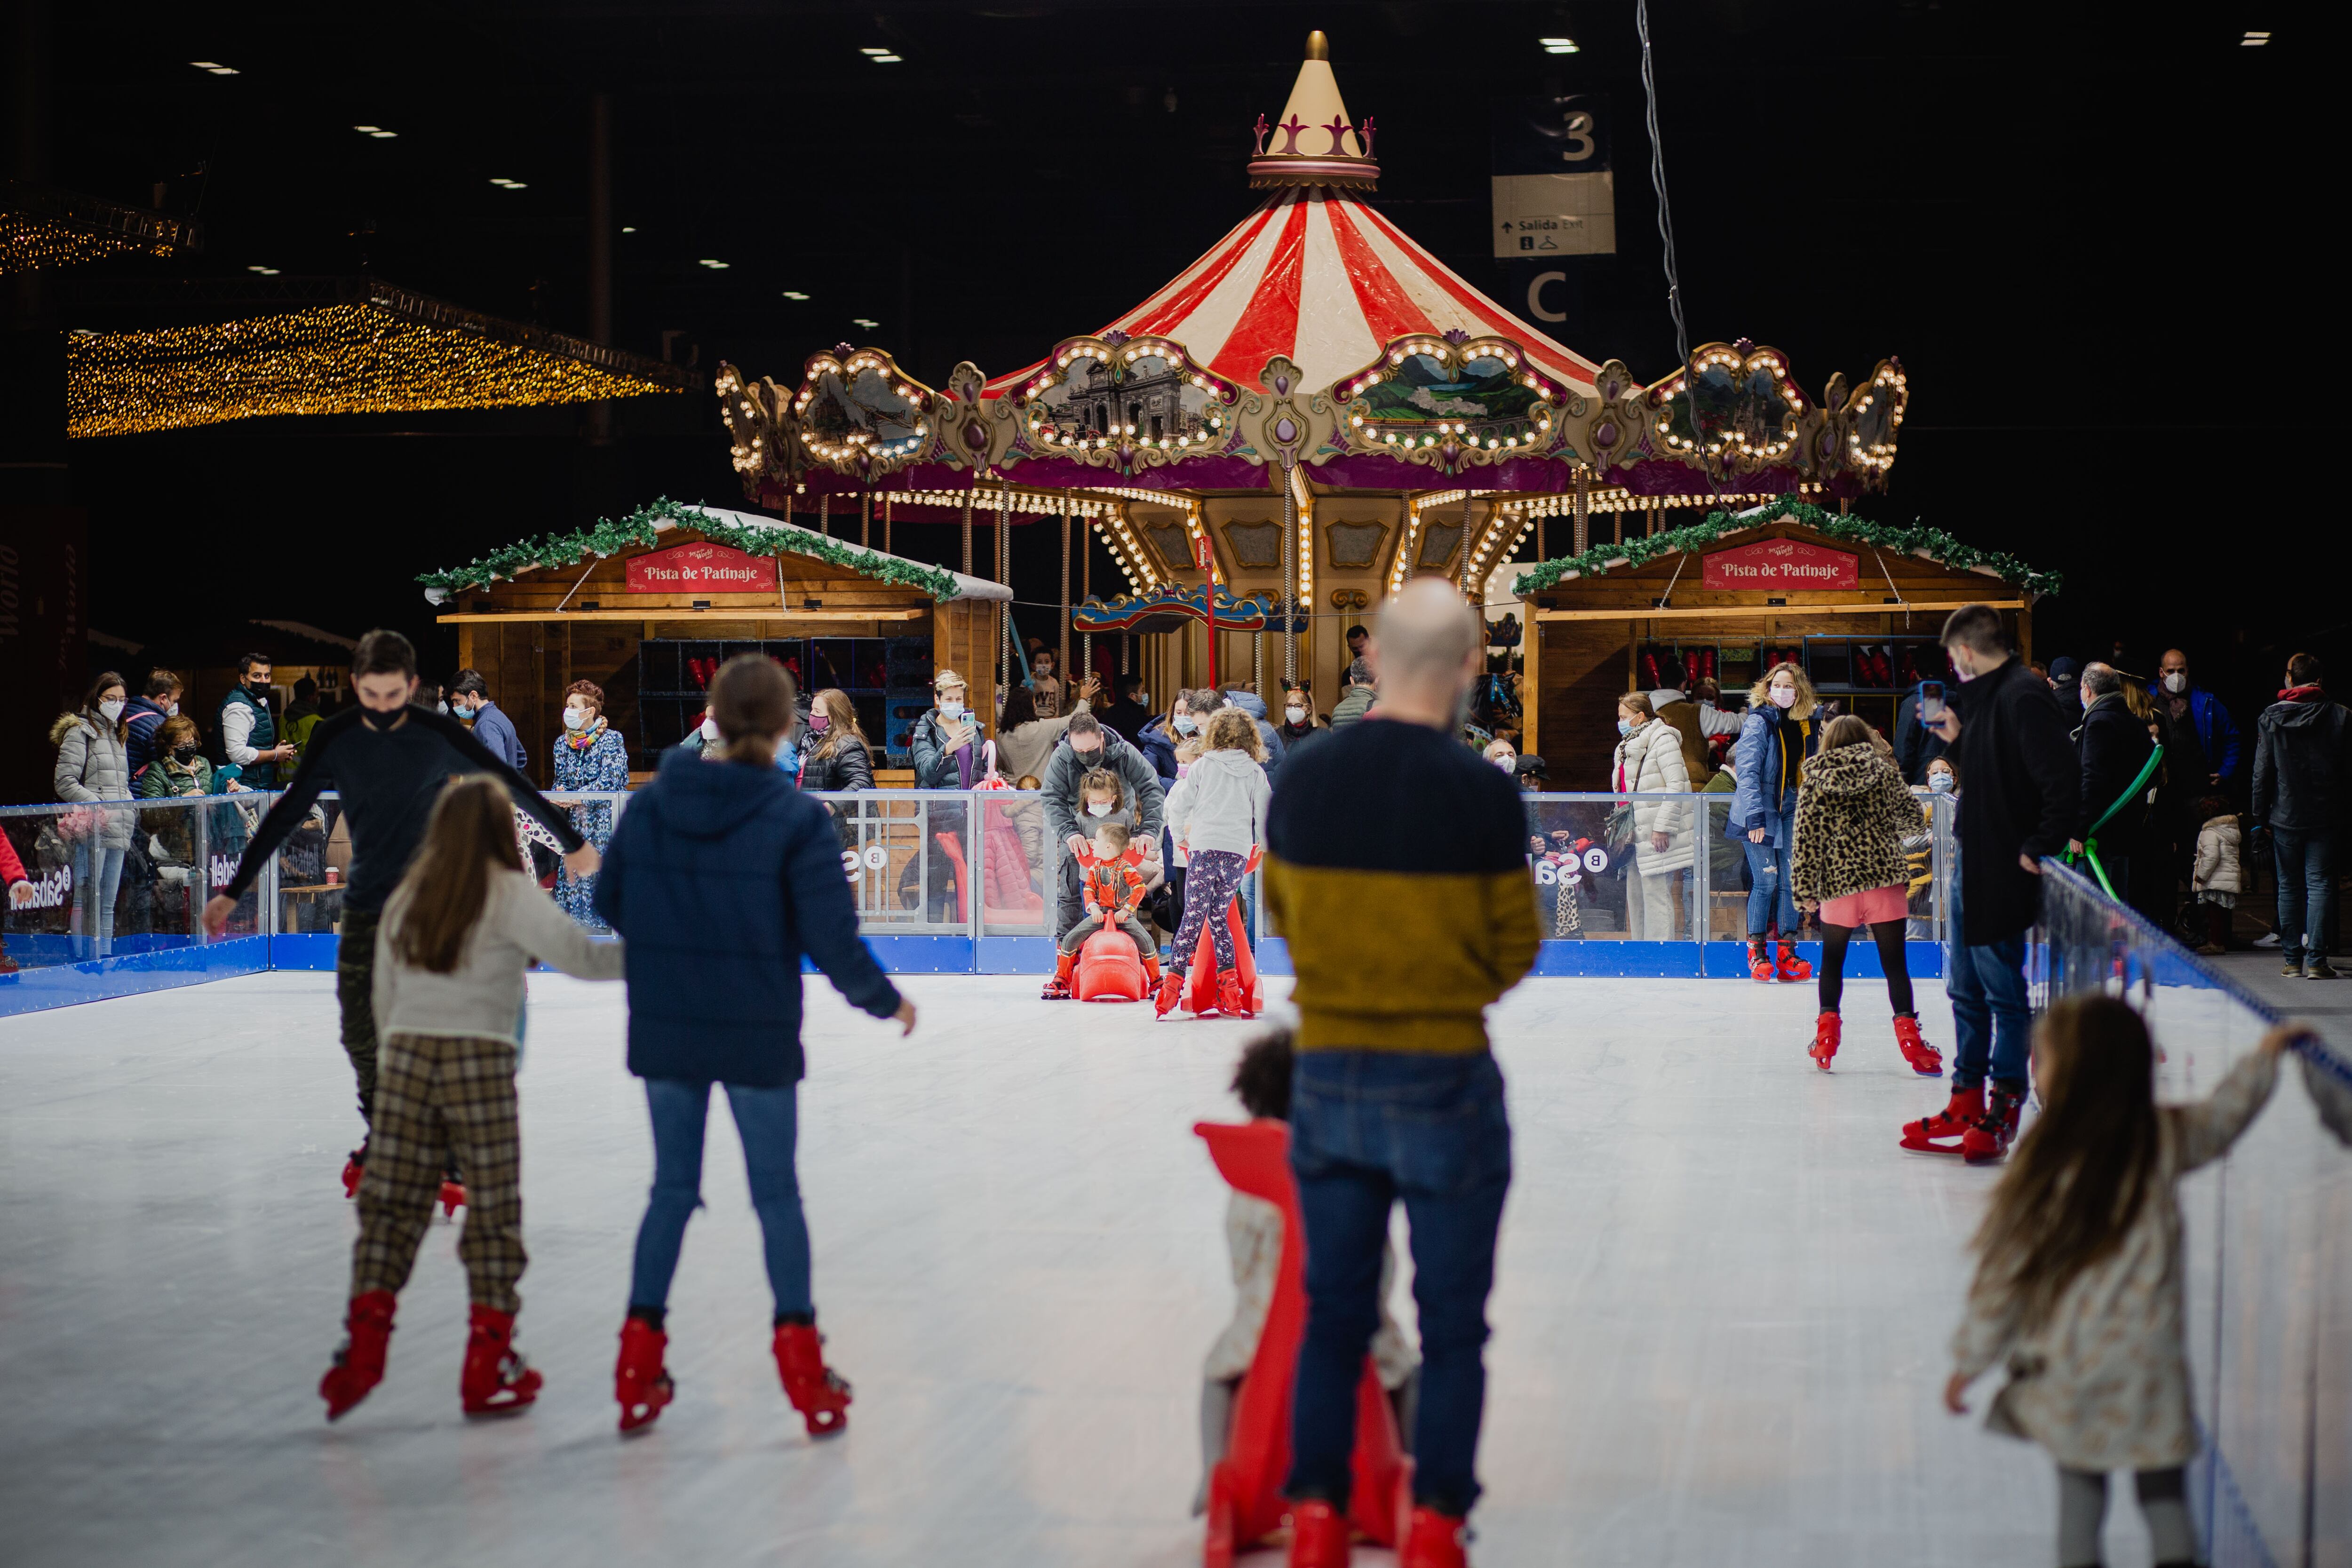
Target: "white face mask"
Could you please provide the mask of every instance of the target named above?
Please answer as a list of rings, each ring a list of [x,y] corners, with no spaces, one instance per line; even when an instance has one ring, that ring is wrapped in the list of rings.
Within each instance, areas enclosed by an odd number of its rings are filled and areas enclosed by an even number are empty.
[[[445,701],[438,701],[436,705],[436,713],[446,715],[450,711],[448,704]]]
[[[1113,806],[1108,803],[1097,802],[1089,802],[1086,808],[1087,815],[1096,817],[1104,817],[1111,814]]]
[[[706,742],[714,742],[719,739],[719,730],[714,719],[706,718],[699,726],[699,732]]]
[[[1507,774],[1514,771],[1517,759],[1513,755],[1502,754],[1491,759],[1495,766]]]
[[[1189,714],[1175,715],[1172,721],[1173,727],[1180,733],[1189,735],[1194,732],[1198,727],[1197,720]]]
[[[591,721],[588,710],[579,708],[569,708],[564,710],[563,719],[564,727],[568,730],[575,731],[587,728]]]
[[[101,702],[99,710],[107,722],[110,724],[118,721],[126,705],[122,700],[113,700]]]
[[[178,702],[174,701],[168,705],[166,711],[167,716],[177,717],[180,712],[180,706]]]
[[[2185,671],[2176,670],[2163,675],[2163,687],[2169,693],[2177,695],[2185,691],[2188,684]]]
[[[1285,716],[1288,722],[1295,726],[1303,724],[1307,718],[1307,710],[1301,707],[1293,706],[1285,708]]]
[[[938,702],[938,710],[941,718],[951,722],[961,720],[965,710],[964,703],[958,701],[942,699]]]
[[[1133,700],[1138,706],[1148,708],[1150,704],[1150,695],[1148,691],[1139,689],[1134,695]]]
[[[1954,774],[1945,772],[1930,773],[1927,780],[1928,786],[1934,793],[1949,793],[1956,786]]]
[[[1769,689],[1769,694],[1771,701],[1780,708],[1785,710],[1792,708],[1797,698],[1797,692],[1793,687],[1786,686],[1777,686]]]

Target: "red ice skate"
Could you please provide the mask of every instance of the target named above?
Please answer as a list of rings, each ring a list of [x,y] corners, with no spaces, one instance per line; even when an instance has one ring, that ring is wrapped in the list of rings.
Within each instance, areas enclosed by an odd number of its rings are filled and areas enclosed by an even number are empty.
[[[471,1309],[471,1330],[461,1375],[461,1403],[466,1415],[499,1415],[520,1410],[534,1403],[542,1382],[540,1373],[529,1368],[522,1356],[512,1349],[513,1315],[477,1304]]]
[[[1076,953],[1058,953],[1055,972],[1041,991],[1041,1000],[1054,1000],[1071,999],[1072,994],[1070,983],[1076,961]]]
[[[363,1177],[368,1145],[363,1142],[362,1145],[349,1154],[341,1177],[347,1200],[353,1199]]]
[[[360,1404],[383,1378],[396,1300],[392,1291],[375,1289],[351,1300],[346,1321],[347,1339],[320,1384],[320,1394],[329,1405],[328,1419],[334,1422]]]
[[[1791,942],[1783,939],[1778,945],[1778,959],[1774,973],[1781,983],[1798,983],[1810,979],[1812,973],[1811,964],[1798,956]]]
[[[1180,1004],[1186,981],[1186,975],[1182,971],[1171,966],[1165,973],[1160,984],[1154,1004],[1156,1018],[1163,1018],[1175,1012]]]
[[[621,1346],[615,1370],[615,1397],[621,1407],[618,1430],[626,1435],[650,1424],[674,1397],[675,1386],[664,1365],[667,1334],[641,1317],[626,1317],[619,1337]]]
[[[1247,1019],[1255,1016],[1251,1008],[1249,998],[1244,991],[1238,973],[1228,969],[1220,973],[1217,978],[1217,1006],[1221,1014],[1227,1018]]]
[[[1759,983],[1767,983],[1772,980],[1775,973],[1773,963],[1767,954],[1765,942],[1760,938],[1752,938],[1749,942],[1748,968],[1752,979]]]
[[[1894,1032],[1900,1050],[1906,1061],[1917,1075],[1927,1077],[1941,1077],[1942,1060],[1939,1051],[1924,1041],[1916,1015],[1895,1015],[1893,1020]]]
[[[1818,1015],[1815,1038],[1808,1050],[1809,1055],[1822,1071],[1829,1071],[1841,1042],[1842,1020],[1838,1013],[1826,1011]]]
[[[1350,1561],[1350,1528],[1347,1516],[1327,1500],[1313,1499],[1296,1502],[1291,1510],[1292,1539],[1286,1568],[1348,1568]]]
[[[457,1208],[466,1205],[468,1199],[464,1184],[453,1176],[446,1176],[438,1188],[437,1199],[446,1217],[453,1219]]]
[[[1400,1568],[1468,1568],[1465,1543],[1467,1533],[1464,1518],[1446,1515],[1431,1507],[1416,1506],[1412,1514],[1408,1532],[1398,1560]]]
[[[1985,1110],[1985,1089],[1980,1085],[1965,1090],[1954,1089],[1945,1109],[1930,1117],[1906,1123],[1902,1130],[1901,1147],[1916,1152],[1952,1153],[1960,1152],[1960,1141],[1969,1127],[1983,1117]]]
[[[822,1340],[813,1322],[790,1322],[775,1326],[774,1351],[784,1389],[793,1405],[803,1414],[810,1436],[825,1438],[845,1428],[845,1409],[852,1402],[851,1386],[823,1363]]]
[[[1989,1094],[1984,1115],[1963,1133],[1959,1148],[1965,1162],[1970,1164],[1993,1163],[2004,1159],[2017,1134],[2023,1097],[2022,1093],[1995,1086]]]

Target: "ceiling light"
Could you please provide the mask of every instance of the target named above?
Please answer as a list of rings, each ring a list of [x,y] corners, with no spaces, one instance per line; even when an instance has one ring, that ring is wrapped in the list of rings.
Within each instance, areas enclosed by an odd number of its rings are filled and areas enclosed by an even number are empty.
[[[723,260],[713,258],[700,258],[699,264],[709,268],[715,269],[726,269],[730,264]]]
[[[892,53],[888,48],[870,47],[861,47],[859,52],[869,57],[877,57]]]
[[[275,276],[279,274],[280,269],[275,268],[256,264],[248,265],[248,271],[264,276]]]
[[[863,318],[852,318],[853,324],[870,330],[878,326],[878,321],[872,319]]]
[[[396,132],[373,125],[356,125],[352,128],[357,132],[377,139],[390,139],[397,136]]]
[[[878,53],[868,57],[876,63],[902,63],[903,57],[891,53]]]
[[[191,61],[191,66],[213,74],[222,76],[240,74],[237,69],[216,62],[200,61]]]
[[[2242,41],[2242,47],[2259,47],[2267,45],[2271,38],[2271,34],[2267,31],[2257,31],[2250,30],[2245,32]]]
[[[506,177],[490,177],[488,183],[508,190],[520,190],[529,188],[525,183]]]
[[[1580,52],[1580,47],[1573,39],[1566,37],[1547,37],[1538,40],[1548,53],[1556,54],[1570,54]]]
[[[783,298],[796,301],[806,301],[810,297],[806,292],[796,290],[785,290],[782,292]]]
[[[637,230],[632,226],[625,226],[619,230],[623,234],[634,234]]]

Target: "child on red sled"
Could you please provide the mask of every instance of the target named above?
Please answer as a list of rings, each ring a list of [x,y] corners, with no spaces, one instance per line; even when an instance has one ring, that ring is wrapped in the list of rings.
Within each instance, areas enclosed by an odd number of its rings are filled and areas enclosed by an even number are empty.
[[[1252,718],[1244,710],[1225,707],[1212,715],[1205,736],[1207,750],[1192,766],[1167,813],[1167,830],[1187,859],[1184,912],[1171,952],[1171,968],[1155,1002],[1158,1016],[1174,1012],[1183,990],[1184,970],[1194,961],[1204,926],[1210,934],[1217,965],[1217,1009],[1227,1017],[1252,1016],[1240,981],[1234,939],[1226,923],[1226,911],[1242,884],[1253,853],[1263,847],[1270,790],[1263,767],[1266,753]]]
[[[1087,914],[1059,940],[1056,973],[1043,992],[1043,999],[1068,999],[1078,953],[1086,942],[1108,925],[1117,924],[1135,944],[1143,962],[1148,987],[1158,987],[1160,978],[1157,952],[1150,934],[1136,915],[1147,891],[1147,882],[1138,868],[1142,858],[1140,847],[1130,845],[1129,827],[1115,820],[1097,824],[1090,846],[1077,856]]]

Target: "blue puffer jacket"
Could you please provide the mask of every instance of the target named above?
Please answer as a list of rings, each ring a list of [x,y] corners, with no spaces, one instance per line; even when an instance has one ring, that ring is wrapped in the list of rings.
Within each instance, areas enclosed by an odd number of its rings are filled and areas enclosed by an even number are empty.
[[[859,935],[832,816],[774,769],[712,762],[674,748],[653,783],[635,795],[614,833],[594,887],[596,912],[628,943],[629,1068],[639,1077],[775,1087],[801,1079],[802,956],[804,952],[851,1003],[879,1018],[895,1013],[901,998]]]
[[[1783,751],[1793,750],[1800,762],[1817,752],[1822,723],[1817,715],[1802,721],[1788,718],[1783,710],[1769,703],[1751,703],[1734,747],[1735,788],[1724,837],[1738,839],[1759,826],[1767,829],[1767,843],[1780,848],[1792,846],[1798,778],[1783,779]]]

